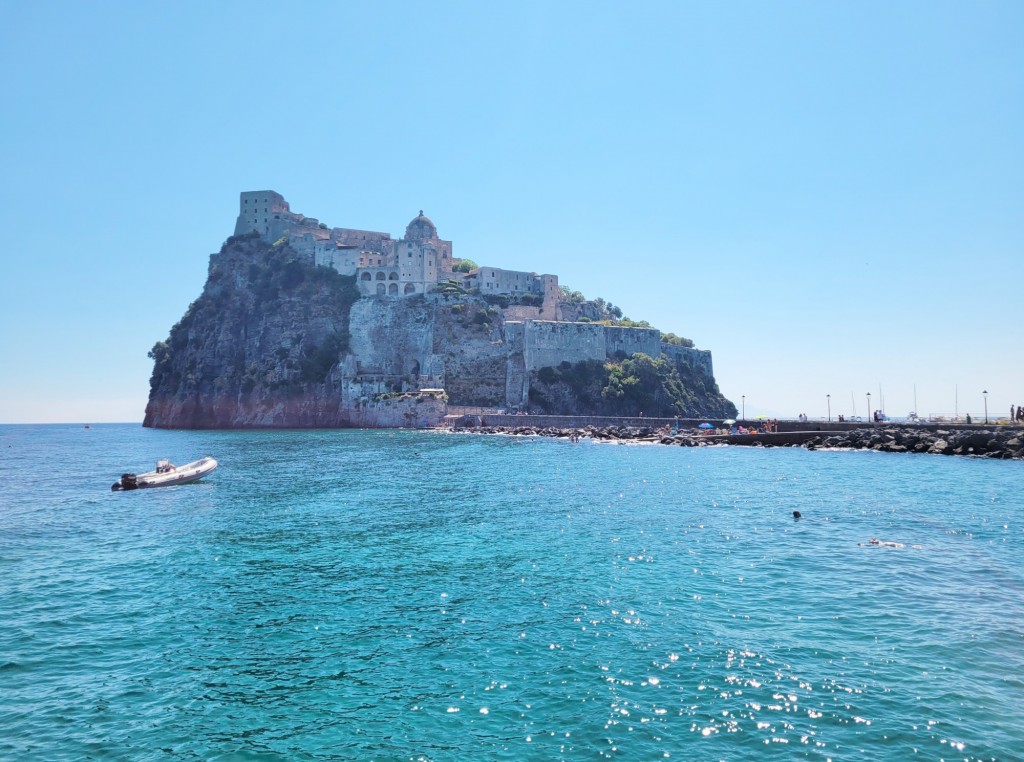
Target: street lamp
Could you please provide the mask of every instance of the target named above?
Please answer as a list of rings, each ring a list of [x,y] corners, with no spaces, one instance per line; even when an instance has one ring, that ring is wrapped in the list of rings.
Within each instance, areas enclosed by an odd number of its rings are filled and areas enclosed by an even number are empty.
[[[984,403],[985,417],[985,424],[988,425],[989,421],[988,422],[987,405],[987,397],[988,393],[987,390],[983,390]]]
[[[745,395],[741,395],[742,411],[741,420],[745,421]]]
[[[826,394],[827,403],[828,409],[828,421],[831,422],[830,401],[830,394]]]
[[[870,404],[871,393],[867,391],[866,395],[867,399],[867,410],[870,422],[874,420],[871,411],[871,402]]]

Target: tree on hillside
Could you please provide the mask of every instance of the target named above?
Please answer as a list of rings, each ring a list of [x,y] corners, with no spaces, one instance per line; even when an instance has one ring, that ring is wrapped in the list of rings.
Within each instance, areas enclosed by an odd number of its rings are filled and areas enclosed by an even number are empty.
[[[578,291],[572,290],[562,285],[560,288],[561,301],[578,304],[586,301],[586,299],[582,293]]]

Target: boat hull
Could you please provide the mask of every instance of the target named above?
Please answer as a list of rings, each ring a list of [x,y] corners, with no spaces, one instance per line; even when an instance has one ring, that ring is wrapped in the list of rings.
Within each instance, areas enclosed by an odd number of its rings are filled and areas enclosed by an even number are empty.
[[[150,488],[179,485],[195,482],[213,472],[219,464],[213,457],[205,457],[197,461],[181,466],[174,467],[173,471],[161,472],[154,471],[140,474],[136,477],[138,488]]]

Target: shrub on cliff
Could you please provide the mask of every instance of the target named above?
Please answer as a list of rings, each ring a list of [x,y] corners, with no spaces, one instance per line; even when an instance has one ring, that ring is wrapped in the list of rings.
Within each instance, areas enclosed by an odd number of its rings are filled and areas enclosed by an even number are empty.
[[[544,299],[542,295],[531,293],[524,293],[520,294],[485,294],[482,298],[489,304],[505,308],[511,305],[542,306]]]
[[[512,301],[510,296],[499,294],[487,294],[483,296],[484,301],[490,304],[503,308],[508,307]]]
[[[690,339],[682,337],[670,332],[661,333],[661,341],[667,344],[690,348],[695,346],[694,342]]]
[[[327,337],[322,343],[309,346],[303,351],[300,367],[300,374],[298,379],[299,383],[319,383],[323,382],[343,351],[347,348],[348,336],[336,333]]]
[[[536,374],[537,383],[531,385],[530,402],[537,411],[556,414],[567,413],[618,416],[635,416],[641,414],[652,417],[693,417],[703,415],[725,416],[735,414],[735,406],[721,395],[714,381],[686,365],[664,356],[655,359],[641,352],[626,358],[602,363],[593,360],[571,364],[564,362],[559,366],[542,368]]]
[[[586,301],[585,296],[580,292],[561,285],[560,290],[560,301],[572,304],[580,304]]]
[[[440,282],[434,287],[433,291],[447,296],[458,295],[462,295],[467,293],[458,280],[450,279],[444,282]]]

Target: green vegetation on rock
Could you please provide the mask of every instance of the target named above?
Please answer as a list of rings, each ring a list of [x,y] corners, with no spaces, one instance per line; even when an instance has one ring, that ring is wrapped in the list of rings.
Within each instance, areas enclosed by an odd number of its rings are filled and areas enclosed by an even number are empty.
[[[562,286],[560,288],[560,299],[561,301],[573,304],[580,304],[587,301],[585,296],[579,291],[569,289],[568,287]]]
[[[530,386],[530,405],[537,412],[562,413],[566,412],[616,416],[685,417],[711,416],[722,417],[735,415],[736,407],[721,395],[713,379],[683,362],[664,356],[653,358],[645,354],[638,353],[616,362],[585,361],[574,364],[563,362],[559,366],[541,368],[536,375],[537,383]]]
[[[446,295],[462,295],[468,293],[458,280],[454,279],[450,279],[439,283],[434,287],[434,292]]]
[[[692,348],[695,346],[694,342],[690,339],[682,337],[670,332],[663,332],[661,335],[661,341],[668,344],[685,347]]]
[[[513,305],[517,305],[534,306],[538,307],[542,306],[544,300],[542,295],[533,293],[523,293],[521,294],[486,294],[482,297],[487,303],[504,308]]]

